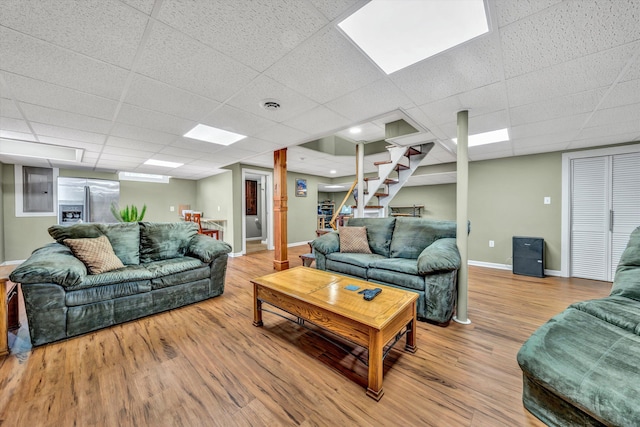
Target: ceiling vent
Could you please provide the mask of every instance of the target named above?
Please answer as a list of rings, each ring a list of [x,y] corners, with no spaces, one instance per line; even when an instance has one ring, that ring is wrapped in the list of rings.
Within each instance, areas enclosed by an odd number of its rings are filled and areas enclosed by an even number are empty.
[[[262,101],[261,102],[261,107],[269,111],[275,111],[280,109],[281,107],[280,102],[274,99],[266,99]]]

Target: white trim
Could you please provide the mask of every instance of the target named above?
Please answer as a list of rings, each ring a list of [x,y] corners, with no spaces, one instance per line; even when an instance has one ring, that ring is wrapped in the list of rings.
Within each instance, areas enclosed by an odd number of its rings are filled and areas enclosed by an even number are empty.
[[[17,265],[22,263],[26,260],[12,260],[10,261],[6,261],[2,263],[0,263],[0,266],[13,265]]]
[[[299,246],[306,245],[311,241],[301,241],[303,242],[297,242],[289,243],[288,242],[287,247],[294,247]]]
[[[243,253],[241,252],[232,253],[234,252],[228,254],[228,256],[232,258],[236,257],[240,257],[243,256]]]
[[[23,194],[22,165],[14,165],[14,176],[15,184],[14,188],[15,214],[16,217],[57,217],[58,213],[57,186],[57,182],[59,174],[59,168],[48,168],[44,167],[43,169],[52,169],[52,174],[53,210],[48,212],[23,212]],[[58,223],[57,219],[54,223]]]
[[[562,186],[561,191],[562,197],[561,220],[561,262],[560,277],[570,277],[570,254],[571,232],[571,226],[570,222],[571,214],[570,208],[571,204],[571,183],[570,176],[571,160],[581,158],[608,156],[612,155],[623,154],[636,153],[640,152],[640,144],[632,144],[628,145],[563,153],[562,156]]]
[[[493,263],[481,261],[477,261],[469,260],[468,263],[469,265],[482,267],[498,269],[503,270],[512,270],[512,265],[506,264]],[[543,273],[547,276],[553,276],[564,277],[561,271],[555,270],[545,269]]]

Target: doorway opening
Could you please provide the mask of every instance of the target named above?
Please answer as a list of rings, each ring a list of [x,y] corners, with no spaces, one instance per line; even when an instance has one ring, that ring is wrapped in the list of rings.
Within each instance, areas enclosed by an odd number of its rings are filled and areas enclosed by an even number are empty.
[[[273,177],[271,172],[248,169],[242,169],[242,237],[243,241],[242,250],[243,255],[256,252],[273,249],[273,221],[272,217],[273,205],[272,182]]]

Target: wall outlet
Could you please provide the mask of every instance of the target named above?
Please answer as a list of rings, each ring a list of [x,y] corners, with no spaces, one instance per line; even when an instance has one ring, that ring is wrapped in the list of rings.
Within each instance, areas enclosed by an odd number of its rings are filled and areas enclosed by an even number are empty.
[[[494,247],[495,245],[494,241],[493,240],[489,240],[489,247]]]
[[[217,207],[218,212],[220,212],[221,208],[222,207],[218,206]]]
[[[175,211],[175,207],[174,206],[170,206],[170,212],[174,212]]]
[[[549,197],[544,197],[544,204],[551,204],[551,198]]]

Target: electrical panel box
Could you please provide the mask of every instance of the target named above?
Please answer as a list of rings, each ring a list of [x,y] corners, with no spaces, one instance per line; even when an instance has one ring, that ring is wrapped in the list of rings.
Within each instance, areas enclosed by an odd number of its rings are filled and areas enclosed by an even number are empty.
[[[544,239],[536,237],[527,237],[513,236],[513,273],[515,274],[539,277],[544,277]]]

